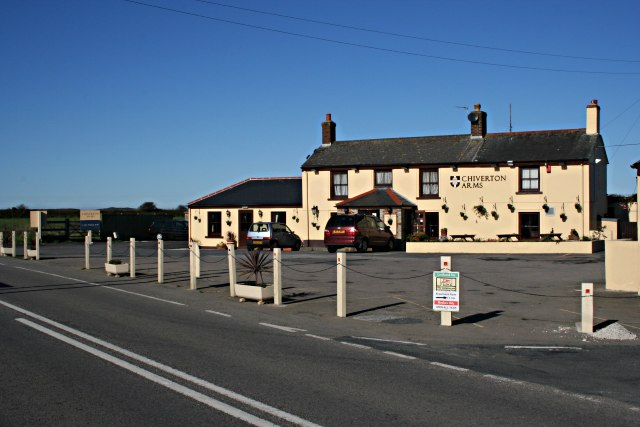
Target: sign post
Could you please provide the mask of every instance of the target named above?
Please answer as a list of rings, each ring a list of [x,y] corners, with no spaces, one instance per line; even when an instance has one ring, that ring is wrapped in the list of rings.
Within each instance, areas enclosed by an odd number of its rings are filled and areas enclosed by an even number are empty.
[[[433,311],[441,311],[441,326],[452,326],[452,312],[459,312],[459,284],[460,272],[445,271],[433,271]]]

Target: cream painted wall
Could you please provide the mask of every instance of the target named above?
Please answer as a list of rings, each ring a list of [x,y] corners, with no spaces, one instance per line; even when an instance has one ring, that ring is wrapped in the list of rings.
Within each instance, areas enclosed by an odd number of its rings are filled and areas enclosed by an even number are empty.
[[[455,170],[451,167],[439,167],[440,199],[419,199],[420,171],[416,167],[406,171],[402,168],[393,169],[393,189],[417,205],[419,210],[439,213],[440,228],[447,228],[449,234],[474,234],[479,238],[496,239],[498,234],[519,233],[519,212],[536,212],[540,214],[540,229],[543,234],[552,231],[562,233],[565,239],[574,228],[581,237],[590,234],[590,187],[593,193],[602,192],[601,186],[607,184],[605,179],[591,185],[589,164],[561,166],[555,163],[548,174],[544,166],[539,166],[541,194],[519,194],[519,167],[502,166],[498,168],[482,166],[476,167],[461,167]],[[313,206],[318,206],[320,230],[311,227],[307,239],[322,240],[324,225],[340,200],[330,200],[331,182],[331,171],[303,171],[303,203],[307,212]],[[347,170],[349,199],[374,189],[374,169]],[[490,215],[486,218],[477,216],[473,208],[481,203]],[[463,182],[456,189],[449,183],[452,176],[459,176]],[[511,202],[516,210],[512,213],[506,206]],[[576,211],[575,204],[579,201],[583,212]],[[496,221],[490,214],[494,209],[499,216]],[[549,213],[545,213],[542,206],[546,203],[550,208]],[[448,214],[441,208],[445,202],[449,208]],[[465,221],[459,213],[464,211],[469,218]],[[561,212],[568,217],[564,223],[560,217]]]
[[[305,240],[306,230],[306,217],[302,215],[303,211],[302,207],[298,208],[282,207],[270,207],[268,208],[213,208],[189,209],[189,235],[191,240],[198,242],[199,245],[205,247],[214,247],[222,242],[226,242],[226,236],[228,231],[233,231],[239,240],[239,211],[253,210],[253,222],[264,221],[271,221],[271,212],[286,212],[286,224],[291,230],[300,236],[302,240]],[[222,230],[221,237],[207,237],[207,230],[208,212],[220,212],[222,219]],[[262,219],[259,215],[260,209],[263,213]],[[227,220],[231,221],[231,226],[226,223]],[[228,210],[230,212],[230,216],[225,215]],[[298,222],[293,218],[298,218]]]

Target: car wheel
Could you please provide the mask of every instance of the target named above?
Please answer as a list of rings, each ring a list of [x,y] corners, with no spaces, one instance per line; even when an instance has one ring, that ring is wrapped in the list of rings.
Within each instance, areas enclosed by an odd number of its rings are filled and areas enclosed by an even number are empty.
[[[357,247],[357,251],[362,253],[367,252],[368,248],[368,243],[367,239],[362,239],[360,243]]]
[[[338,247],[336,246],[327,246],[327,249],[329,253],[335,253],[337,251]]]
[[[394,241],[394,240],[390,238],[387,243],[384,249],[386,250],[384,251],[393,251],[395,246]]]
[[[299,251],[301,247],[301,243],[300,241],[296,241],[296,242],[293,247],[293,251]]]

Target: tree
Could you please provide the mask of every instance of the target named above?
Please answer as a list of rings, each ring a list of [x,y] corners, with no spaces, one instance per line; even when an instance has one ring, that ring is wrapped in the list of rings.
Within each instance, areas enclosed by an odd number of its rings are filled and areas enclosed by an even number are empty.
[[[182,212],[186,212],[188,210],[187,206],[183,205],[178,205],[176,209],[177,211]]]
[[[148,212],[154,212],[158,210],[158,209],[154,202],[149,202],[145,202],[144,203],[140,205],[138,209],[141,211]]]

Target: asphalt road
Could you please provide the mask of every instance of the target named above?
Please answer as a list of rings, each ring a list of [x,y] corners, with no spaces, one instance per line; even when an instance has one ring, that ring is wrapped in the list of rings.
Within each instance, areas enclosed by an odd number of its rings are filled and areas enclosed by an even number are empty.
[[[437,326],[437,314],[426,309],[424,278],[398,280],[432,269],[435,259],[397,254],[351,254],[349,318],[335,318],[335,271],[329,268],[336,256],[319,253],[287,254],[286,306],[242,304],[230,299],[223,252],[204,253],[199,291],[188,291],[188,276],[183,269],[187,252],[176,250],[168,261],[166,284],[155,285],[153,255],[139,260],[138,278],[107,278],[95,258],[92,271],[82,271],[83,260],[76,247],[63,247],[50,251],[40,263],[0,257],[0,397],[0,425],[269,425],[458,425],[463,424],[486,425],[636,425],[640,412],[640,360],[637,341],[628,343],[594,342],[564,330],[579,305],[572,297],[576,280],[600,280],[601,256],[565,257],[454,257],[454,267],[466,272],[469,287],[465,302],[474,309],[460,314],[459,323],[450,329]],[[610,310],[623,315],[628,325],[636,325],[637,317],[624,314],[637,300],[610,299]],[[520,294],[494,288],[517,278]],[[549,290],[537,276],[556,275],[561,278]],[[562,297],[549,300],[534,296],[552,293]]]

